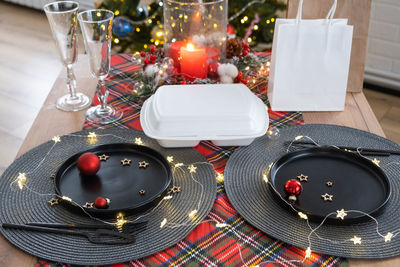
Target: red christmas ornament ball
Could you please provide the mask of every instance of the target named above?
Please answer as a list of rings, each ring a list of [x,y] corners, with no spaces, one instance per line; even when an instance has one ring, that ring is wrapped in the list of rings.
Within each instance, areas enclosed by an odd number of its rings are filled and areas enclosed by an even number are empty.
[[[290,179],[292,180],[289,180],[285,183],[284,188],[285,192],[291,195],[295,195],[296,196],[300,195],[303,189],[301,184],[298,180],[294,179]]]
[[[150,50],[151,52],[155,52],[157,48],[156,47],[155,45],[151,45]]]
[[[146,52],[142,51],[141,50],[140,55],[141,57],[145,57],[146,56]]]
[[[95,201],[94,202],[94,206],[99,209],[104,209],[108,208],[109,204],[109,200],[108,202],[107,199],[103,197],[97,197]]]
[[[93,153],[89,152],[83,154],[79,157],[77,162],[77,166],[80,172],[84,175],[90,176],[96,174],[100,168],[100,161],[97,155]]]

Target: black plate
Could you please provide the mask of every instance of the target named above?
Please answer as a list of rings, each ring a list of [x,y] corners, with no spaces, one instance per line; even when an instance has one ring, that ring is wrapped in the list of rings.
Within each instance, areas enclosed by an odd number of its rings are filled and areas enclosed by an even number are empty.
[[[156,151],[148,147],[131,144],[120,143],[118,144],[110,144],[98,146],[89,150],[76,154],[64,162],[57,171],[55,179],[55,185],[57,194],[68,197],[78,204],[83,205],[87,202],[93,202],[97,197],[102,196],[111,200],[109,207],[107,209],[85,208],[86,211],[95,216],[113,216],[117,213],[122,212],[129,214],[141,212],[157,204],[167,192],[172,180],[172,175],[169,164],[163,156]],[[79,156],[86,152],[92,152],[98,155],[106,154],[111,157],[106,161],[101,161],[101,168],[95,176],[91,177],[81,175],[76,165]],[[122,166],[121,161],[125,158],[131,160],[131,166]],[[150,165],[146,168],[138,168],[138,162],[145,161]],[[145,190],[145,195],[140,195],[139,190]],[[67,205],[72,208],[74,205]]]
[[[294,205],[297,209],[307,214],[310,220],[316,220],[320,221],[328,214],[342,209],[349,210],[359,210],[375,216],[383,209],[390,196],[390,184],[386,175],[380,168],[370,161],[354,153],[346,152],[333,148],[310,148],[292,152],[285,155],[275,162],[270,171],[269,176],[271,183],[281,195],[287,197],[284,188],[285,183],[290,179],[298,179],[297,176],[303,174],[308,176],[308,182],[301,182],[303,187],[303,191]],[[326,221],[332,223],[351,223],[369,220],[368,216],[358,213],[348,213],[343,220],[334,216],[330,216]],[[324,201],[321,196],[326,193],[333,195],[333,202]],[[291,210],[286,203],[278,197],[277,198],[285,208]],[[333,187],[328,187],[325,183],[329,181],[333,182]]]

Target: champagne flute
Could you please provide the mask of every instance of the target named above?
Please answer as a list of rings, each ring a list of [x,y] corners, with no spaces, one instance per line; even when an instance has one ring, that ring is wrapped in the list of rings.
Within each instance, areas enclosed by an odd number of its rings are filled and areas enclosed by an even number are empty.
[[[110,68],[111,46],[111,38],[112,22],[115,14],[111,11],[102,9],[95,9],[82,12],[78,14],[78,18],[84,40],[86,51],[89,57],[89,64],[92,75],[96,77],[99,80],[100,84],[97,88],[96,94],[100,102],[100,105],[88,109],[86,116],[89,121],[100,124],[109,124],[117,121],[122,117],[123,113],[106,104],[109,93],[104,81],[108,74]]]
[[[73,70],[73,65],[77,59],[77,46],[76,42],[77,34],[77,16],[79,5],[77,2],[71,1],[61,1],[50,3],[44,6],[44,10],[47,16],[51,29],[61,60],[67,71],[67,87],[69,94],[61,97],[57,100],[56,105],[57,108],[64,111],[76,111],[84,109],[90,106],[90,100],[86,95],[76,92],[76,79]]]

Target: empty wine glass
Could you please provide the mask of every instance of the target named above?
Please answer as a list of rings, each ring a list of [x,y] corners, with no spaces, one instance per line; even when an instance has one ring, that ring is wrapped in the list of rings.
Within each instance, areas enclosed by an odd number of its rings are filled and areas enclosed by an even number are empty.
[[[76,79],[73,70],[73,65],[77,59],[77,43],[76,45],[77,37],[77,16],[79,5],[77,2],[71,1],[61,1],[50,3],[44,6],[44,10],[47,16],[56,45],[62,62],[67,70],[67,88],[70,93],[57,99],[56,107],[61,110],[66,111],[78,111],[87,108],[90,104],[90,100],[86,95],[76,92]]]
[[[86,51],[89,57],[89,63],[91,72],[100,82],[100,86],[97,87],[96,94],[100,102],[100,105],[91,108],[87,111],[86,116],[89,121],[100,124],[107,124],[112,123],[120,119],[123,114],[121,111],[116,110],[107,104],[107,100],[109,92],[105,85],[104,79],[107,77],[110,67],[111,41],[112,23],[114,15],[112,11],[100,9],[95,9],[82,12],[78,14],[78,18],[84,40]]]

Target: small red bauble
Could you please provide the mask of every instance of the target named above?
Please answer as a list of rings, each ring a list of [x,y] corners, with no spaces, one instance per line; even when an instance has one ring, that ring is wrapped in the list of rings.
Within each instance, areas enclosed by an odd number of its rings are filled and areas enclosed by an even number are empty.
[[[150,50],[151,52],[155,52],[157,48],[156,47],[155,45],[151,45]]]
[[[181,85],[186,85],[188,83],[184,80],[183,80],[181,81],[180,82]]]
[[[147,56],[144,60],[144,64],[147,65],[151,62],[150,61],[148,57]]]
[[[154,54],[152,54],[151,56],[150,54],[150,59],[151,61],[155,61],[157,58],[158,57]]]
[[[93,153],[89,152],[83,154],[79,157],[77,162],[77,166],[81,174],[89,176],[94,175],[97,173],[100,168],[100,161],[97,155]]]
[[[108,208],[109,204],[109,200],[103,197],[97,197],[95,201],[94,202],[94,206],[99,209],[104,209]]]
[[[290,195],[294,195],[297,196],[301,194],[303,188],[301,184],[298,180],[294,179],[290,179],[292,180],[289,180],[285,183],[284,188],[285,192]]]
[[[142,51],[141,50],[140,55],[141,57],[145,57],[146,56],[146,52]]]

